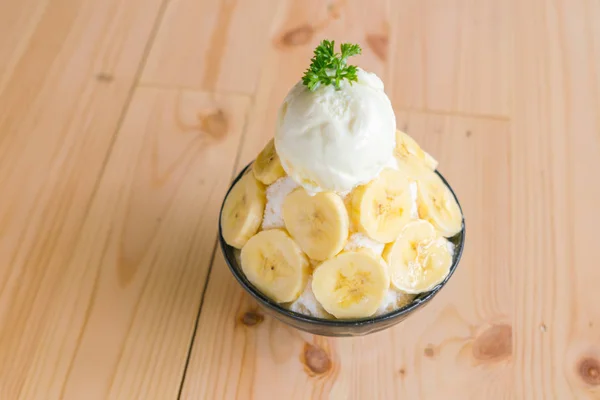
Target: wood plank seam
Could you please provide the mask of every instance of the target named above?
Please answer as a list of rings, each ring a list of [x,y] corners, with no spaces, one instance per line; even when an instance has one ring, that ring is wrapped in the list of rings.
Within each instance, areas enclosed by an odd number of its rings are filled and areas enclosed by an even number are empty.
[[[185,382],[186,375],[191,357],[195,341],[197,331],[206,293],[215,261],[215,257],[217,253],[219,239],[217,238],[214,243],[209,267],[206,276],[206,280],[203,288],[198,310],[188,350],[177,397],[177,400],[181,399],[182,394]],[[239,141],[230,181],[233,180],[239,168],[239,164],[241,155],[248,129],[249,117],[248,113],[253,109],[255,101],[255,96],[249,96],[245,94],[240,94],[240,96],[249,97],[251,100],[246,112],[242,134]],[[232,93],[226,93],[229,95]]]
[[[201,314],[204,303],[205,297],[212,273],[216,258],[218,243],[218,237],[213,246],[213,250],[209,267],[199,306],[193,331],[184,368],[177,399],[181,399],[189,365],[194,345]],[[256,100],[256,92],[265,78],[266,72],[264,69],[259,77],[254,94],[250,98],[250,103],[245,117],[244,126],[236,154],[236,158],[234,162],[234,166],[230,180],[233,180],[239,168],[242,151],[246,142],[246,138],[249,127],[249,114],[254,108]],[[142,85],[148,87],[159,87],[168,86],[173,87],[173,85],[164,85],[148,82],[143,82]],[[228,94],[232,94],[228,91],[219,91]],[[180,85],[175,85],[175,87],[180,87]]]
[[[97,176],[96,181],[84,214],[82,220],[82,225],[88,216],[95,197],[100,185],[101,179],[104,174],[107,165],[111,157],[111,154],[117,137],[128,111],[142,73],[153,42],[161,23],[167,6],[170,0],[163,0],[160,6],[152,28],[147,40],[134,78],[132,82],[124,103],[113,134],[111,138],[101,167]],[[81,338],[87,324],[87,317],[89,310],[93,305],[94,298],[93,297],[86,313],[86,322],[82,325],[80,333],[78,336],[78,342],[75,348],[74,355],[68,367],[66,377],[61,390],[60,398],[64,398],[64,391],[66,388],[66,384],[71,373],[75,356],[79,349]]]
[[[202,293],[200,300],[199,306],[196,317],[190,340],[180,383],[177,396],[177,400],[181,399],[183,389],[185,381],[186,374],[188,369],[193,347],[195,340],[203,304],[204,304],[204,300],[211,274],[214,263],[216,251],[218,246],[218,238],[213,245],[213,249],[211,255],[211,261],[208,270],[206,274],[206,280],[203,288]]]

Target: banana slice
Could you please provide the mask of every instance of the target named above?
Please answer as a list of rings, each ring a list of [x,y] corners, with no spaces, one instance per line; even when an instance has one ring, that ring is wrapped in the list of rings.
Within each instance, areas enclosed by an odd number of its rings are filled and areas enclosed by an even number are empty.
[[[241,263],[242,269],[248,280],[263,293],[278,303],[292,302],[298,298],[306,286],[310,270],[309,262],[306,256],[295,242],[282,229],[272,229],[260,232],[248,240],[241,252]]]
[[[261,224],[266,201],[265,188],[252,174],[245,174],[234,186],[229,193],[225,201],[221,215],[221,227],[223,237],[227,244],[236,248],[241,249],[244,245],[258,230]]]
[[[417,200],[419,217],[432,223],[442,236],[449,237],[453,236],[462,230],[462,226],[463,216],[456,200],[448,188],[444,183],[439,176],[434,173],[430,173],[420,179],[417,184],[418,188],[418,193]]]
[[[395,240],[404,226],[411,218],[412,199],[409,187],[409,181],[404,173],[390,169],[384,169],[376,179],[365,185],[357,188],[353,194],[352,201],[352,214],[355,225],[372,239],[382,243],[387,243]]]
[[[417,159],[424,160],[425,156],[425,153],[414,139],[406,133],[396,129],[396,149],[395,153],[397,157],[401,158],[416,157]]]
[[[276,151],[273,138],[271,139],[257,157],[253,164],[253,170],[255,177],[265,185],[270,185],[278,179],[286,175]]]
[[[340,252],[343,248],[348,237],[349,225],[349,217],[341,197],[331,192],[322,192],[310,197],[304,188],[298,188],[285,197],[283,208],[283,219],[287,230],[302,249],[312,260],[325,260]]]
[[[448,275],[452,260],[452,255],[447,239],[438,237],[434,226],[425,220],[418,220],[410,223],[404,228],[399,238],[393,243],[388,244],[384,250],[383,257],[388,266],[392,285],[399,290],[408,293],[415,294],[429,291],[438,284]]]
[[[397,129],[396,134],[396,146],[395,155],[397,159],[404,160],[409,163],[416,163],[424,165],[431,170],[437,169],[438,161],[429,154],[423,150],[421,148],[415,140],[407,134]]]
[[[313,276],[312,289],[316,298],[321,304],[325,310],[339,319],[359,318],[373,315],[381,303],[390,284],[387,268],[382,259],[366,252],[344,252],[321,264],[314,272]]]

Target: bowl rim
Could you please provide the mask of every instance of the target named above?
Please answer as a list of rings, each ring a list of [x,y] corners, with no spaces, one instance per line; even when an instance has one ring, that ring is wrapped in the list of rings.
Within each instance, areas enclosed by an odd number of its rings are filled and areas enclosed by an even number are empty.
[[[230,248],[234,251],[233,247],[228,245],[223,238],[221,226],[221,215],[225,201],[233,187],[249,169],[253,162],[249,162],[239,173],[231,183],[222,201],[219,213],[218,232],[221,251],[226,262],[231,272],[241,286],[256,300],[276,313],[312,326],[338,328],[362,327],[381,323],[381,322],[393,320],[401,316],[410,314],[415,310],[423,306],[436,296],[447,283],[454,273],[460,262],[464,248],[466,229],[464,214],[458,198],[452,188],[444,177],[436,168],[435,172],[441,179],[452,194],[459,207],[462,217],[462,230],[454,236],[462,235],[456,247],[454,259],[446,278],[423,296],[412,301],[410,303],[388,313],[357,319],[326,319],[314,317],[292,311],[277,303],[260,292],[241,272],[241,266],[235,268],[232,264],[238,260],[230,260],[227,249]]]

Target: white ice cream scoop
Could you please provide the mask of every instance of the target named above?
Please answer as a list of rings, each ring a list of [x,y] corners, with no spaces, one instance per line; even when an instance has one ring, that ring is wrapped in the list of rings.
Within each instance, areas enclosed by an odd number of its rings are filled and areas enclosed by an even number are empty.
[[[374,74],[358,69],[356,82],[342,81],[339,90],[332,85],[318,87],[315,91],[311,91],[301,82],[295,85],[288,94],[279,110],[275,136],[275,147],[286,173],[311,193],[326,191],[343,192],[374,179],[392,158],[396,140],[395,136],[396,122],[391,103],[384,91],[384,83]]]

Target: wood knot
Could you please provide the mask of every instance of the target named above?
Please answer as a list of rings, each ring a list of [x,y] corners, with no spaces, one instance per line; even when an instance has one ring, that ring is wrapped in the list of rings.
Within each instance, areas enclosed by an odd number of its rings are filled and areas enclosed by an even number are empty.
[[[387,35],[377,34],[370,34],[366,36],[366,41],[368,45],[374,53],[380,60],[385,61],[387,60],[388,46],[388,39]]]
[[[479,360],[489,362],[497,361],[512,355],[512,329],[510,325],[502,324],[504,325],[494,325],[477,337],[472,348],[473,353],[473,357]]]
[[[588,357],[580,361],[578,367],[578,372],[584,382],[589,385],[596,386],[600,385],[600,362],[596,359]]]
[[[424,354],[426,357],[433,358],[435,355],[435,349],[433,345],[429,344],[424,350]]]
[[[281,40],[282,45],[288,47],[298,46],[307,44],[312,38],[314,33],[314,29],[310,24],[305,24],[290,30],[282,35]]]
[[[252,310],[253,311],[248,311],[241,316],[240,318],[240,322],[244,325],[250,327],[251,327],[255,326],[259,324],[264,320],[264,316],[256,311]]]
[[[465,134],[466,134],[466,137],[470,137],[472,134],[473,133],[469,130],[467,130]]]
[[[109,83],[113,81],[114,80],[114,76],[113,75],[108,73],[101,72],[97,74],[96,75],[95,77],[97,81],[105,83]]]
[[[402,377],[403,379],[406,374],[406,370],[404,368],[400,368],[398,372],[401,377]]]
[[[327,10],[329,17],[336,20],[340,18],[342,13],[341,10],[344,5],[344,1],[339,1],[341,2],[334,2],[327,5]]]
[[[223,138],[226,136],[228,129],[228,123],[227,118],[223,110],[219,109],[214,110],[208,110],[204,112],[200,112],[197,117],[200,123],[200,129],[207,134],[213,138],[218,140]]]
[[[309,374],[314,375],[320,375],[325,373],[331,369],[332,363],[330,358],[326,351],[319,347],[309,343],[305,343],[303,353],[301,357],[302,362],[304,363]]]

